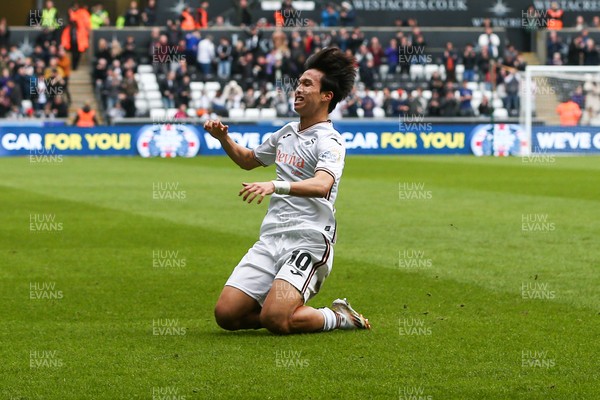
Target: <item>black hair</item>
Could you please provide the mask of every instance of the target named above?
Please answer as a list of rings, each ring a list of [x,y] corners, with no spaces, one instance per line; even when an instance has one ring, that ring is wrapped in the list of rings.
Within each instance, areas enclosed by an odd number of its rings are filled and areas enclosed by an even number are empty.
[[[315,69],[323,73],[321,80],[321,92],[329,91],[333,92],[333,97],[328,108],[329,114],[333,111],[338,103],[349,95],[355,82],[356,74],[356,61],[354,57],[343,53],[338,47],[328,47],[310,56],[307,60],[304,65],[305,70]]]

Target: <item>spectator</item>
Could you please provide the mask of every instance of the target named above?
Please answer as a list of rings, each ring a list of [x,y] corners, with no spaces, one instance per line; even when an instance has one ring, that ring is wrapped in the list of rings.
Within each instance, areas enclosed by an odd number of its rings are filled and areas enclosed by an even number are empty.
[[[580,86],[577,86],[571,98],[572,101],[576,103],[582,110],[584,109],[585,101],[585,97],[583,91],[582,85],[578,85]]]
[[[548,30],[561,30],[563,27],[563,23],[562,18],[563,20],[564,10],[560,9],[558,3],[554,1],[551,4],[551,8],[547,11],[548,21],[547,26]]]
[[[444,81],[442,80],[440,75],[438,71],[434,71],[432,74],[429,84],[429,88],[432,92],[436,92],[441,95],[443,94],[444,90]]]
[[[497,34],[494,33],[492,27],[486,27],[485,32],[479,36],[478,42],[481,52],[485,47],[488,51],[490,57],[494,59],[498,58],[499,54],[498,50],[500,45],[500,39]]]
[[[179,85],[177,94],[175,102],[176,107],[179,108],[182,103],[188,106],[191,100],[191,91],[190,84],[191,80],[188,74],[183,76]]]
[[[407,37],[403,36],[400,41],[400,46],[398,50],[400,70],[400,75],[406,75],[410,76],[411,60],[411,55],[414,53],[413,48],[409,42]]]
[[[558,66],[563,65],[563,61],[560,53],[556,52],[557,53],[554,53],[550,62],[550,65],[553,65]]]
[[[91,109],[90,104],[86,103],[82,108],[78,110],[74,121],[74,125],[81,128],[90,128],[96,126],[98,123],[96,116],[95,111]]]
[[[481,102],[478,107],[479,115],[484,116],[491,116],[493,113],[493,107],[490,105],[489,100],[487,96],[483,96]]]
[[[581,34],[573,38],[569,45],[568,51],[567,60],[568,65],[584,65],[585,44]],[[549,36],[557,36],[556,31],[551,31]]]
[[[600,29],[600,16],[596,15],[595,15],[592,20],[592,22],[591,27],[596,29]]]
[[[376,77],[376,73],[374,67],[374,61],[372,58],[368,58],[366,63],[361,63],[359,71],[360,80],[364,83],[367,90],[373,90],[375,85]]]
[[[340,19],[340,25],[346,27],[350,27],[355,26],[356,22],[356,13],[351,4],[347,1],[343,1],[341,4]]]
[[[46,7],[42,10],[41,17],[40,26],[52,30],[59,28],[61,26],[59,22],[57,9],[55,8],[52,0],[47,0],[45,6]]]
[[[363,117],[366,118],[373,118],[374,116],[373,110],[375,107],[375,100],[368,94],[366,94],[361,100],[361,107],[363,110]]]
[[[68,118],[68,106],[65,101],[64,102],[63,96],[56,96],[51,106],[53,115],[57,118]]]
[[[371,38],[370,43],[368,50],[371,54],[373,59],[373,63],[374,67],[378,70],[382,63],[385,56],[384,51],[380,43],[378,38],[374,36]]]
[[[218,75],[220,79],[228,79],[231,75],[231,66],[233,58],[232,55],[233,49],[228,38],[226,37],[222,37],[218,46],[217,45],[216,53],[218,57]]]
[[[58,59],[57,66],[62,69],[63,73],[63,79],[65,83],[65,91],[69,104],[72,101],[69,89],[69,83],[71,72],[71,61],[66,52],[64,48],[60,47],[58,51]]]
[[[465,117],[469,117],[474,115],[474,112],[471,101],[472,101],[472,96],[473,92],[467,86],[467,81],[463,80],[462,84],[459,90],[460,96],[459,115]]]
[[[456,82],[456,67],[458,56],[455,50],[452,42],[447,42],[445,50],[443,54],[443,63],[445,68],[446,74],[446,80],[449,81]]]
[[[491,61],[489,53],[487,48],[483,48],[480,53],[477,60],[477,64],[479,77],[479,82],[490,82],[490,75]]]
[[[248,7],[248,0],[235,0],[234,5],[235,10],[234,25],[242,27],[251,26],[252,22],[252,15]]]
[[[100,88],[103,84],[107,77],[107,63],[106,59],[102,58],[100,59],[99,59],[97,64],[94,70],[92,75],[92,79],[93,79],[97,88]]]
[[[99,3],[92,7],[92,12],[90,17],[91,23],[91,29],[94,30],[104,26],[110,26],[110,21],[108,12],[104,8],[103,3]]]
[[[245,109],[252,108],[256,108],[256,100],[254,94],[254,89],[251,87],[249,87],[243,97],[241,101],[242,104]]]
[[[458,115],[458,102],[453,91],[452,90],[448,90],[443,98],[440,103],[440,116],[447,117],[454,117]]]
[[[126,12],[124,16],[124,26],[131,27],[140,26],[141,22],[141,15],[139,10],[137,1],[131,1],[129,8]]]
[[[119,99],[120,89],[122,81],[119,75],[117,75],[114,70],[110,69],[107,72],[107,79],[103,84],[101,89],[101,93],[102,101],[105,107],[105,109],[109,110],[115,106]]]
[[[208,12],[209,2],[207,1],[202,1],[202,2],[199,8],[197,8],[196,12],[197,16],[196,25],[196,29],[201,29],[208,28]]]
[[[477,56],[471,44],[467,44],[463,53],[462,58],[462,62],[464,66],[463,79],[469,82],[473,81],[475,77],[475,68],[477,61]]]
[[[558,53],[562,54],[564,46],[561,39],[558,35],[556,31],[551,31],[548,36],[547,43],[547,51],[548,63],[550,62],[552,57],[553,57],[554,53]]]
[[[197,60],[200,67],[202,73],[206,76],[212,74],[212,62],[216,56],[214,44],[212,40],[212,36],[207,36],[205,39],[201,40],[198,46]]]
[[[571,99],[568,100],[558,105],[555,112],[559,115],[560,121],[560,126],[577,126],[581,117],[582,112],[578,104]]]
[[[114,107],[110,109],[109,108],[108,115],[110,117],[112,121],[113,120],[123,118],[127,117],[126,116],[126,111],[124,110],[120,101],[117,101]]]
[[[578,15],[576,18],[575,27],[574,27],[575,29],[580,31],[587,27],[587,24],[586,24],[583,16],[582,15]]]
[[[7,48],[10,42],[10,30],[7,23],[6,18],[2,18],[1,20],[0,18],[0,48]]]
[[[111,52],[106,39],[102,38],[101,37],[98,41],[95,56],[96,60],[103,59],[110,63],[112,60]]]
[[[134,99],[137,94],[139,90],[137,83],[135,79],[133,70],[130,69],[125,71],[125,75],[121,83],[121,91],[125,96],[125,102],[122,101],[122,105],[125,110],[128,117],[135,115],[135,108]]]
[[[147,5],[144,9],[141,15],[141,18],[144,26],[155,26],[156,24],[156,0],[148,0],[148,4]]]
[[[520,78],[518,74],[515,70],[511,69],[504,79],[505,88],[506,92],[506,96],[504,99],[504,103],[505,107],[511,116],[518,115],[520,104]]]
[[[187,109],[187,105],[184,103],[183,103],[179,105],[179,106],[176,113],[174,115],[174,119],[186,119],[188,118]]]
[[[190,7],[186,5],[183,10],[181,14],[179,19],[180,21],[181,30],[186,31],[191,31],[195,29],[196,29],[196,22],[190,10]]]
[[[385,56],[387,60],[388,68],[388,73],[392,74],[396,74],[398,71],[399,60],[397,39],[393,38],[390,41],[389,46],[385,50]]]
[[[592,38],[588,38],[585,44],[584,53],[584,60],[583,64],[591,66],[598,66],[600,63],[600,59],[598,50],[593,39]]]
[[[424,111],[423,105],[420,98],[411,91],[408,95],[408,98],[406,102],[407,107],[406,114],[407,115],[412,117],[417,116],[421,116],[425,114],[425,109]]]
[[[258,99],[256,100],[255,107],[261,109],[271,108],[272,104],[272,99],[267,91],[266,87],[263,86],[260,91],[260,93]]]
[[[352,118],[358,118],[358,109],[361,105],[361,100],[357,93],[356,87],[353,87],[351,93],[346,101],[345,109],[347,113],[347,117]]]
[[[176,80],[176,74],[174,71],[170,71],[167,75],[165,79],[160,82],[159,86],[162,96],[162,100],[165,108],[175,108],[175,96],[178,91],[178,84]]]
[[[79,63],[81,53],[85,52],[89,46],[89,30],[91,29],[90,16],[88,11],[84,8],[80,8],[78,3],[75,2],[69,12],[69,23],[62,32],[61,43],[64,48],[71,51],[72,59],[72,69],[77,70]]]
[[[440,96],[438,91],[434,91],[433,90],[431,99],[429,101],[427,108],[427,115],[429,116],[436,117],[441,116],[441,109]]]
[[[334,27],[339,26],[340,18],[339,14],[335,8],[335,4],[331,2],[326,5],[325,9],[321,12],[321,26],[326,27]]]

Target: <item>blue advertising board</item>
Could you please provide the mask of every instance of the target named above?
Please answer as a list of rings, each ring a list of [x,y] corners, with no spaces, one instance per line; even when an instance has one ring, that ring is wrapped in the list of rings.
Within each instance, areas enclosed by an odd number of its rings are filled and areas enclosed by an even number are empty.
[[[24,156],[34,154],[73,155],[140,155],[144,157],[193,157],[197,155],[225,155],[220,143],[198,125],[190,125],[163,123],[143,126],[107,126],[94,128],[56,127],[0,126],[0,156]],[[345,142],[348,154],[379,154],[400,155],[437,154],[517,155],[530,146],[518,125],[441,125],[419,122],[369,122],[337,122],[333,125],[340,133]],[[283,125],[270,123],[230,125],[229,134],[235,141],[249,148],[257,147]]]
[[[587,154],[600,153],[600,127],[579,126],[575,127],[548,126],[532,127],[532,153],[546,153],[551,154],[570,153]]]

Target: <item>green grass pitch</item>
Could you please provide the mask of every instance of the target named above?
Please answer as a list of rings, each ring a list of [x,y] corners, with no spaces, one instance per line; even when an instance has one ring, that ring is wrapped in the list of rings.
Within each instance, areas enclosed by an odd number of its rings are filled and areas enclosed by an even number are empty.
[[[224,157],[201,157],[193,159],[75,158],[33,163],[27,158],[0,159],[0,265],[0,399],[474,399],[600,399],[600,159],[594,157],[541,159],[450,157],[349,157],[337,201],[339,236],[333,270],[318,296],[308,304],[319,307],[344,296],[373,323],[373,331],[275,336],[264,330],[228,333],[218,328],[213,319],[213,304],[232,269],[256,239],[267,205],[245,204],[236,196],[242,181],[273,180],[274,168],[242,171]]]

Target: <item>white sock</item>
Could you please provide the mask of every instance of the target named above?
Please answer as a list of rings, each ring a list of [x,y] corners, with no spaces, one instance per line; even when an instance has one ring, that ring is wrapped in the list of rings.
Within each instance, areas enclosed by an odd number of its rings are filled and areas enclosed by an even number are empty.
[[[343,316],[327,307],[317,309],[323,314],[324,318],[324,324],[323,331],[330,331],[339,328],[342,321]]]

